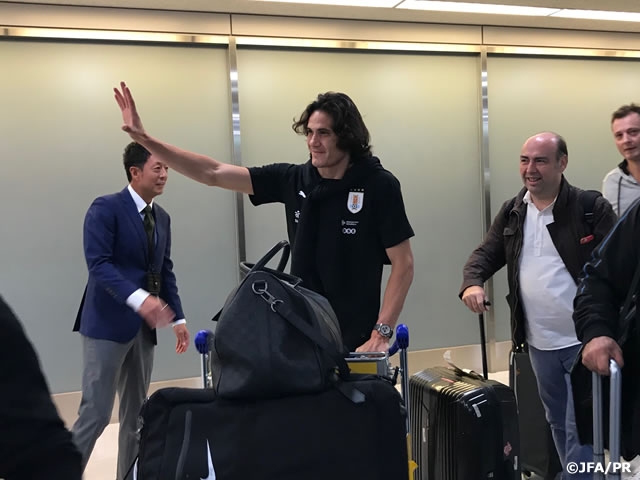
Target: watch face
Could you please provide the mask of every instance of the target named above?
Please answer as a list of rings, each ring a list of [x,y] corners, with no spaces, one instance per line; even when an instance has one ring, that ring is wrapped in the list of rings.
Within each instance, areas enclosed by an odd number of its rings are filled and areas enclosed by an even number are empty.
[[[392,330],[390,326],[385,324],[381,324],[377,326],[377,328],[378,332],[383,336],[390,338],[392,334]]]

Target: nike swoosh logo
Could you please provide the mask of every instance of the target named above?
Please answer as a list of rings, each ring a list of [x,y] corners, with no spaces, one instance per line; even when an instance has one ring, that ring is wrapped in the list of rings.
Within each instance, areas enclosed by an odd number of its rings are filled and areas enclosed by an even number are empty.
[[[207,460],[209,472],[207,477],[205,478],[200,479],[202,480],[216,480],[216,476],[212,461],[211,452],[209,442],[207,439],[207,454],[208,458]]]

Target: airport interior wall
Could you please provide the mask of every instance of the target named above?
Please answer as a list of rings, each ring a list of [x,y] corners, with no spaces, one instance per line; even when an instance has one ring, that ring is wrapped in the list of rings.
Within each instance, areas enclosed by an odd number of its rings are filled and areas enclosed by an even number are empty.
[[[412,351],[478,343],[477,318],[457,299],[463,265],[503,202],[517,193],[522,184],[518,171],[520,146],[528,136],[548,129],[565,136],[569,150],[568,180],[579,187],[600,189],[602,177],[620,161],[610,131],[610,115],[619,105],[640,100],[640,36],[627,34],[633,48],[617,49],[607,36],[567,37],[566,32],[548,32],[537,40],[540,48],[522,47],[523,29],[446,26],[386,25],[378,29],[368,21],[347,30],[356,36],[348,41],[332,22],[266,18],[218,15],[194,40],[133,37],[96,38],[101,14],[84,23],[81,17],[71,14],[57,20],[59,27],[85,25],[88,33],[72,38],[34,20],[30,22],[50,32],[43,36],[13,28],[0,37],[0,115],[1,203],[0,292],[20,317],[37,349],[53,392],[79,391],[81,375],[81,341],[71,330],[87,277],[82,248],[82,218],[94,197],[121,190],[127,183],[120,156],[129,139],[120,129],[121,117],[111,91],[123,79],[131,88],[148,132],[166,141],[225,161],[251,166],[277,162],[303,163],[308,156],[304,139],[292,132],[291,122],[320,91],[348,92],[358,106],[371,133],[373,151],[401,183],[408,215],[414,229],[415,278],[400,320],[410,326]],[[234,193],[201,185],[171,171],[165,193],[156,200],[172,215],[172,256],[190,332],[214,327],[210,320],[237,282],[240,256],[253,261],[286,234],[282,205],[254,206]],[[195,349],[176,357],[172,331],[160,331],[154,371],[154,381],[197,376],[198,366]],[[495,277],[490,335],[496,343],[510,339],[504,270]],[[202,18],[188,16],[179,26],[157,26],[157,16],[141,14],[135,25],[126,24],[134,13],[120,12],[123,32],[202,31]],[[390,28],[397,34],[392,42],[383,37]]]

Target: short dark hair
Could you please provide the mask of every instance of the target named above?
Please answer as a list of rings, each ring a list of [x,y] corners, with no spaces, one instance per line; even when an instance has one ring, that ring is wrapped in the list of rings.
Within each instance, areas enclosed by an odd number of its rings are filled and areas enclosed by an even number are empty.
[[[347,94],[336,92],[327,92],[318,95],[317,99],[308,105],[298,120],[294,119],[292,127],[295,132],[301,135],[306,135],[310,116],[317,110],[323,111],[332,118],[332,129],[338,137],[337,147],[351,155],[351,161],[355,161],[359,158],[371,156],[370,136],[367,128],[357,107]]]
[[[612,124],[616,119],[620,119],[625,117],[633,113],[636,113],[640,115],[640,105],[634,104],[636,103],[632,103],[627,105],[623,105],[613,112],[611,119]]]
[[[135,142],[130,142],[125,148],[123,155],[123,163],[129,183],[132,179],[130,171],[130,167],[134,166],[142,169],[150,156],[150,152],[143,146]]]
[[[568,156],[568,149],[567,144],[565,140],[561,135],[557,134],[554,133],[556,142],[557,152],[557,160],[559,161],[562,156]]]

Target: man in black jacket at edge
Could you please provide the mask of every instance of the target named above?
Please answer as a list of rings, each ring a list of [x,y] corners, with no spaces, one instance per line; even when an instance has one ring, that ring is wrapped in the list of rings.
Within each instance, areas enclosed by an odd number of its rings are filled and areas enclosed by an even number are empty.
[[[602,375],[609,375],[609,360],[614,359],[623,370],[621,415],[623,420],[621,435],[623,456],[628,459],[640,454],[640,385],[637,380],[640,376],[640,366],[637,306],[637,285],[634,292],[630,292],[633,277],[640,264],[640,253],[638,245],[640,240],[640,202],[636,201],[624,214],[599,247],[594,251],[592,259],[585,265],[574,303],[574,319],[577,335],[583,345],[582,364],[588,369]],[[582,394],[576,390],[589,381],[576,371],[572,378],[576,391],[575,397],[579,431],[589,436],[591,425],[590,384],[585,386]],[[629,307],[637,309],[627,316],[632,319],[626,328],[620,322],[621,310],[629,293],[633,294]],[[583,399],[586,403],[583,415],[579,403]],[[621,346],[616,341],[625,338]]]
[[[0,363],[2,367],[0,371],[0,446],[0,478],[10,480],[82,480],[81,455],[73,444],[70,432],[66,429],[51,398],[49,390],[35,351],[18,319],[0,296]]]
[[[603,375],[609,375],[609,360],[614,359],[622,368],[624,361],[621,348],[615,339],[620,335],[618,321],[621,308],[624,303],[640,258],[638,244],[640,237],[640,203],[636,202],[623,216],[603,242],[593,253],[592,259],[586,263],[574,303],[574,320],[578,338],[583,343],[582,362],[588,369]]]

